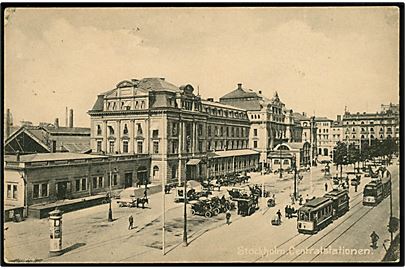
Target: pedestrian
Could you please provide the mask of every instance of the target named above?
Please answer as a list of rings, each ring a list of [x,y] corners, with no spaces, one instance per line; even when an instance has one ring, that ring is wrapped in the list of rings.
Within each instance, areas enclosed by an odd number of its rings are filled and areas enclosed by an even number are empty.
[[[294,212],[295,214],[295,208],[293,207],[291,207],[290,211],[291,215],[290,213],[291,217],[292,219]]]
[[[300,195],[299,200],[299,205],[302,205],[303,203],[303,199],[302,195]]]
[[[310,201],[309,200],[309,194],[306,194],[306,202]]]
[[[355,192],[357,192],[358,186],[357,182],[354,187],[355,188]]]
[[[375,249],[378,247],[377,244],[378,239],[379,241],[379,236],[377,235],[375,231],[374,230],[370,236],[371,240],[371,246],[374,250]]]
[[[129,225],[128,230],[132,230],[133,228],[133,217],[131,214],[129,217]]]
[[[231,213],[230,210],[227,210],[226,215],[226,221],[227,225],[231,225],[230,224]]]
[[[325,184],[325,192],[327,192],[328,188],[328,184],[326,182]]]
[[[281,219],[282,215],[280,210],[278,210],[276,214],[277,214],[279,220],[281,223]]]
[[[290,206],[286,205],[285,208],[285,216],[289,215],[288,214],[288,207]]]

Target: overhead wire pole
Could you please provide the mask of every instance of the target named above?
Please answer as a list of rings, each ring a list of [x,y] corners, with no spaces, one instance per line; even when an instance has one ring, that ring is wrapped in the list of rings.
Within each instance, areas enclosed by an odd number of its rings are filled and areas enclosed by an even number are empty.
[[[162,252],[164,256],[165,254],[165,179],[162,174]],[[162,157],[162,166],[164,163],[164,140],[164,136],[166,136],[166,131],[164,119],[164,113],[162,110],[162,154],[161,159]],[[163,173],[163,165],[162,167],[162,171]]]
[[[312,117],[311,116],[310,125],[310,191],[312,194],[312,172],[313,154],[313,143],[314,137],[312,133],[314,128],[314,123],[313,123],[314,118]]]

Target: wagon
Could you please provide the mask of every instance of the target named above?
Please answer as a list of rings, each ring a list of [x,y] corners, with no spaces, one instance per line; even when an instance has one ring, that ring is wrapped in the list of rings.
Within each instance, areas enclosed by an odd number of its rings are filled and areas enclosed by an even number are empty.
[[[272,218],[271,223],[271,224],[277,226],[281,225],[281,221],[279,217],[277,216],[279,215],[276,215]]]
[[[149,199],[145,197],[137,198],[131,197],[129,198],[125,198],[117,200],[119,207],[138,207],[141,205],[142,208],[144,208],[146,203],[147,204],[149,203]]]

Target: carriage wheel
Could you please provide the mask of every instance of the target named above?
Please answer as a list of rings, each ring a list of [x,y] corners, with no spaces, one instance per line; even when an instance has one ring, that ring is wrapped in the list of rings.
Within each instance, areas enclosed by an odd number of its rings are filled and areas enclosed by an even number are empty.
[[[209,218],[213,216],[212,215],[210,211],[208,211],[205,213],[205,217]]]
[[[192,209],[191,212],[192,215],[195,215],[196,213],[194,209]]]
[[[230,203],[226,202],[228,203],[225,203],[225,209],[229,211],[231,210],[231,206]]]
[[[219,215],[220,211],[218,208],[215,208],[213,211],[214,215]]]

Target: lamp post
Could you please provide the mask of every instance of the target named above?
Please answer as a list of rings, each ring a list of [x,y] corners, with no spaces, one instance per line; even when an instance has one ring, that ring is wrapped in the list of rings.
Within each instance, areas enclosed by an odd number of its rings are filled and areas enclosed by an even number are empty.
[[[108,199],[109,203],[108,218],[108,222],[112,222],[113,221],[113,217],[111,205],[112,197],[112,175],[111,164],[111,160],[110,162],[110,169],[109,186],[109,192]]]
[[[280,147],[279,145],[280,151],[280,178],[282,178],[282,159],[283,161],[282,156],[282,150],[281,146],[282,142],[282,132],[280,135]]]
[[[186,247],[188,245],[187,240],[187,174],[186,172],[186,177],[184,183],[183,196],[184,194],[184,217],[183,234],[183,246],[185,246]],[[190,141],[190,136],[186,136],[186,144],[187,148]]]

